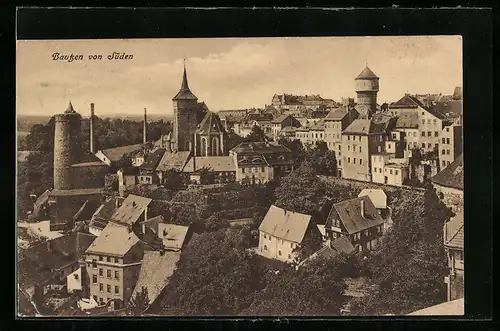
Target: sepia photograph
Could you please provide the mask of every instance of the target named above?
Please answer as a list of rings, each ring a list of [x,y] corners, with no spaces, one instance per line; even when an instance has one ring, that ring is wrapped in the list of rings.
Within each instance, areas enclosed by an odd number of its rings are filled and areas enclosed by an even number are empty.
[[[464,246],[463,63],[462,36],[397,36],[23,40],[16,42],[16,145],[17,317],[190,316],[423,316],[464,315]]]

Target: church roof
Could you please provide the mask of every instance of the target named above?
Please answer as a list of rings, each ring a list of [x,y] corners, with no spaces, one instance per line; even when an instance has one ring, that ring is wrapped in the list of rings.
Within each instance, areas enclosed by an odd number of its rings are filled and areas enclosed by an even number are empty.
[[[184,65],[183,81],[182,79],[182,81],[181,88],[177,94],[173,99],[174,101],[177,100],[196,100],[198,99],[190,90],[188,85],[186,69]]]
[[[198,133],[201,134],[206,134],[215,133],[219,134],[224,132],[224,129],[220,119],[218,115],[213,112],[209,111],[208,111],[203,119],[200,124],[198,129]]]
[[[70,100],[67,108],[65,111],[65,113],[76,113],[76,112],[73,107],[71,102]]]
[[[378,78],[376,79],[380,78],[374,74],[373,71],[366,66],[360,74],[358,75],[356,79],[371,79]]]

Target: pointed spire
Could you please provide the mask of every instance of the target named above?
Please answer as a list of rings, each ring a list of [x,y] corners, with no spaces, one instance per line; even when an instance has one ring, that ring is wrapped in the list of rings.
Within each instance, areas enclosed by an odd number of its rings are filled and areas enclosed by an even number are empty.
[[[184,60],[184,66],[183,77],[180,91],[178,93],[173,99],[174,100],[178,100],[182,99],[187,100],[197,100],[197,98],[190,90],[188,84],[187,76],[187,72],[185,62],[185,58]]]
[[[74,113],[76,112],[73,107],[71,102],[70,100],[67,108],[65,112],[66,113]]]
[[[189,90],[189,88],[187,78],[186,64],[185,61],[186,61],[184,58],[184,65],[183,78],[182,82],[181,89]]]

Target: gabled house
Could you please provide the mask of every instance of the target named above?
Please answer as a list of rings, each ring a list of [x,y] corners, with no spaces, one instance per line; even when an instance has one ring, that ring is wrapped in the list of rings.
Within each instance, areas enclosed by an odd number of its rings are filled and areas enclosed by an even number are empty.
[[[340,254],[353,254],[356,250],[347,237],[342,235],[335,239],[330,245],[326,245],[321,248],[317,251],[302,261],[298,264],[297,268],[307,264],[317,258],[324,258],[328,259],[333,258]]]
[[[276,118],[271,121],[272,127],[271,129],[273,138],[277,140],[282,129],[288,126],[299,127],[301,126],[300,122],[295,118],[291,115],[288,115],[284,114]]]
[[[97,151],[95,154],[96,157],[107,165],[110,166],[115,163],[119,161],[123,156],[132,154],[137,153],[143,149],[143,144],[133,144],[131,145],[121,146]]]
[[[156,170],[166,151],[166,150],[162,148],[158,148],[153,152],[146,157],[144,161],[139,167],[139,173],[137,177],[138,181],[138,184],[159,184],[160,180],[157,174]]]
[[[381,216],[384,221],[384,232],[389,229],[392,225],[393,221],[392,220],[392,209],[388,206],[387,201],[387,196],[382,189],[364,189],[359,193],[358,197],[368,196],[372,202],[378,212]]]
[[[464,202],[464,178],[463,159],[463,155],[460,155],[459,157],[443,170],[433,177],[432,176],[431,181],[438,194],[445,204],[455,212],[462,210]]]
[[[334,204],[331,209],[325,224],[325,231],[328,238],[332,241],[343,235],[347,237],[354,247],[361,251],[374,249],[378,243],[379,238],[384,234],[384,220],[381,216],[368,196],[363,196]]]
[[[307,237],[312,236],[322,237],[316,225],[311,220],[311,216],[286,210],[272,205],[269,209],[267,213],[259,227],[259,240],[258,253],[267,258],[279,260],[285,262],[294,262],[296,255],[294,250],[302,244]]]

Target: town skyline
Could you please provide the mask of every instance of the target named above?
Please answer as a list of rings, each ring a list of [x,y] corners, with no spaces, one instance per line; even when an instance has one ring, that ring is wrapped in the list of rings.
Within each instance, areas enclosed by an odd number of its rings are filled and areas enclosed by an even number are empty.
[[[261,108],[270,103],[274,94],[318,95],[337,101],[345,97],[355,97],[354,79],[367,64],[380,78],[379,103],[396,101],[406,93],[435,93],[452,94],[455,86],[462,86],[462,57],[460,36],[415,36],[411,37],[351,37],[178,39],[81,40],[53,41],[17,41],[17,113],[24,115],[51,115],[63,111],[71,99],[76,111],[85,115],[91,102],[96,104],[96,115],[103,116],[117,113],[130,115],[142,113],[145,107],[150,114],[173,115],[172,98],[180,87],[185,57],[189,84],[194,94],[213,111],[232,109]],[[51,60],[54,52],[62,54],[82,54],[85,60],[69,62]],[[134,59],[108,61],[105,56],[114,52],[132,54]],[[88,54],[103,54],[104,61],[88,61]]]

